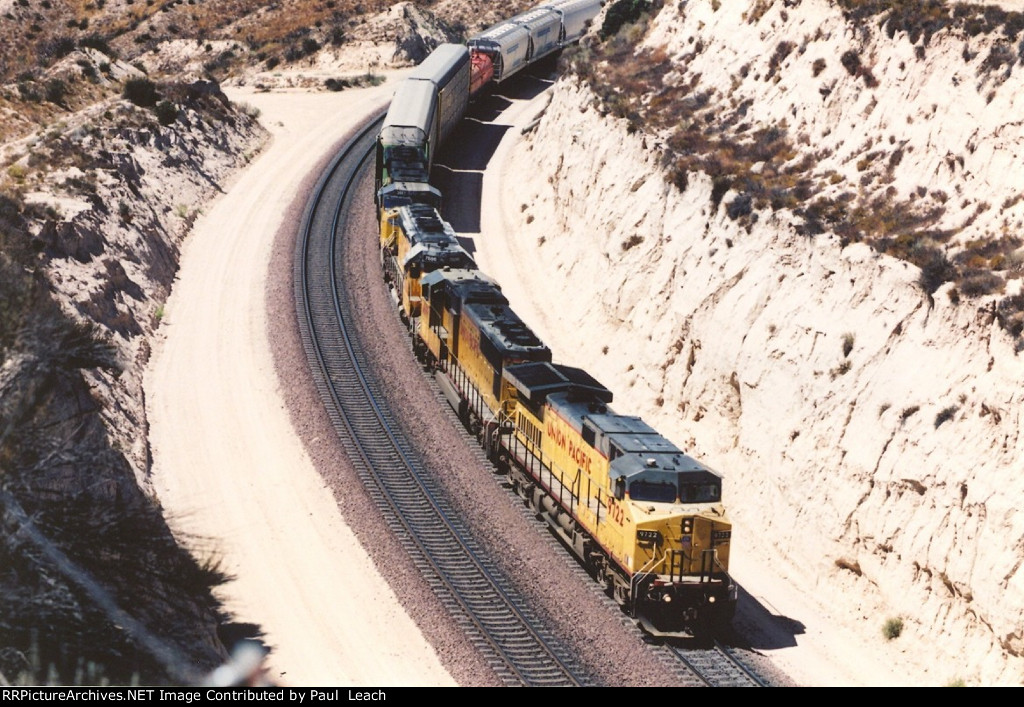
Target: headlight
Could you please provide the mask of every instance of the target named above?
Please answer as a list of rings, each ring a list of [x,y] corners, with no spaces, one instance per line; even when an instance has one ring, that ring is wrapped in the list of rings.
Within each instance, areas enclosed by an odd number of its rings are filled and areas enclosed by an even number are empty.
[[[691,534],[693,530],[693,517],[687,517],[682,519],[682,533],[685,535]]]

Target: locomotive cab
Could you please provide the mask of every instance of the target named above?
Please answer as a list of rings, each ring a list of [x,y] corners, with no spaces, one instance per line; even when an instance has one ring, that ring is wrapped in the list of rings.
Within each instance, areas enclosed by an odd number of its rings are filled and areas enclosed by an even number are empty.
[[[728,573],[731,526],[721,502],[721,477],[681,451],[655,453],[647,449],[623,454],[611,463],[610,474],[616,497],[620,499],[636,530],[623,558],[632,573],[634,611],[649,632],[664,635],[674,635],[729,623],[735,611],[737,588]]]

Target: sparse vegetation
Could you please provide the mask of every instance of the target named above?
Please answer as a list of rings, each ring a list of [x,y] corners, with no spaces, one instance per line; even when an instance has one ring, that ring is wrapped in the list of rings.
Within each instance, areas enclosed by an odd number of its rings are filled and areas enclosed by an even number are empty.
[[[178,114],[178,108],[173,102],[166,100],[160,100],[155,107],[155,113],[161,125],[169,126],[176,121]]]
[[[902,634],[903,626],[903,618],[895,617],[887,619],[883,625],[882,633],[885,638],[890,641],[896,639]]]
[[[601,41],[567,52],[563,61],[598,95],[601,110],[626,121],[629,132],[659,136],[666,180],[682,192],[690,186],[692,173],[703,173],[712,178],[711,206],[715,211],[724,203],[726,216],[749,227],[767,210],[790,210],[799,217],[797,232],[810,236],[831,232],[839,236],[843,246],[861,241],[879,251],[920,267],[919,285],[930,296],[946,283],[956,283],[949,296],[952,302],[1002,294],[1006,286],[1010,256],[1022,244],[1014,234],[985,239],[989,249],[978,258],[980,246],[950,247],[959,230],[947,225],[954,207],[949,195],[938,190],[902,195],[890,184],[913,147],[891,135],[888,146],[867,144],[854,163],[860,178],[846,191],[837,190],[850,178],[838,170],[818,171],[822,159],[831,155],[797,147],[810,137],[791,134],[785,120],[769,126],[758,125],[747,118],[754,100],[734,91],[742,80],[777,80],[789,58],[801,55],[804,48],[780,41],[760,69],[748,63],[737,72],[727,103],[717,87],[707,86],[698,73],[688,73],[663,49],[634,50],[646,26],[636,3],[622,2],[612,18],[638,17],[629,33],[618,31],[626,25],[609,25]],[[945,27],[969,27],[969,33],[1001,31],[1012,42],[1024,27],[1022,14],[957,5],[947,6],[935,0],[909,0],[897,2],[843,0],[840,4],[847,18],[856,25],[872,22],[890,34],[905,32],[913,43],[928,38]],[[878,82],[859,48],[850,47],[838,58],[846,72],[872,89]],[[1009,332],[1024,330],[1024,311],[1018,315],[1019,300],[1007,298],[997,320]],[[770,2],[757,2],[744,14],[748,22],[756,23],[775,6]],[[805,59],[815,77],[826,71],[826,58]],[[950,170],[964,170],[964,156],[951,154]],[[692,41],[694,56],[703,50],[703,42]],[[988,62],[994,68],[1009,67],[1004,60]],[[970,227],[979,209],[959,228]],[[650,3],[649,11],[657,10],[661,3]],[[1013,276],[1020,277],[1024,268],[1018,266]],[[823,97],[833,88],[821,86]]]
[[[384,76],[371,72],[353,77],[331,78],[326,79],[324,83],[325,88],[331,91],[340,91],[349,88],[354,87],[377,86],[384,82],[385,78]]]
[[[859,54],[854,50],[847,50],[841,57],[841,63],[850,75],[863,80],[865,84],[868,88],[874,88],[878,86],[878,81],[874,76],[870,68],[862,64]]]
[[[900,416],[901,423],[906,421],[910,417],[919,411],[920,407],[916,405],[914,406],[910,406],[905,408],[901,411]]]
[[[853,349],[855,338],[853,334],[849,332],[842,334],[842,349],[844,357],[848,357]]]
[[[45,95],[46,101],[59,105],[63,105],[67,92],[67,87],[64,81],[58,78],[54,78],[47,81]]]
[[[602,37],[608,37],[616,35],[623,25],[636,22],[645,13],[651,9],[651,2],[647,0],[615,0],[607,11],[600,32]]]
[[[937,430],[944,422],[952,419],[958,410],[958,406],[954,405],[950,405],[939,412],[936,416],[934,425]]]
[[[136,105],[143,107],[152,107],[156,105],[159,95],[155,83],[151,80],[147,78],[131,78],[125,82],[123,90],[123,97]]]
[[[851,362],[847,359],[846,358],[830,371],[831,378],[835,378],[844,375],[850,371],[852,366]]]
[[[633,248],[643,242],[644,238],[638,234],[634,234],[624,241],[621,245],[622,251],[627,251]]]
[[[7,175],[17,183],[22,183],[28,173],[27,167],[19,163],[13,163],[7,169]]]

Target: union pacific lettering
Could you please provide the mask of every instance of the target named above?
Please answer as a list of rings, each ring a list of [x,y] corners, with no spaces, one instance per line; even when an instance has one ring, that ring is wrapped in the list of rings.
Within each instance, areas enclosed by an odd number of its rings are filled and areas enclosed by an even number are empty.
[[[461,347],[467,347],[471,351],[478,353],[480,352],[480,333],[476,326],[464,315],[460,323],[460,354],[464,353],[465,349]]]
[[[585,473],[590,474],[592,470],[591,449],[577,438],[574,430],[567,430],[565,423],[555,415],[548,414],[546,424],[546,433],[551,441],[565,452],[574,461],[578,468],[582,469]]]

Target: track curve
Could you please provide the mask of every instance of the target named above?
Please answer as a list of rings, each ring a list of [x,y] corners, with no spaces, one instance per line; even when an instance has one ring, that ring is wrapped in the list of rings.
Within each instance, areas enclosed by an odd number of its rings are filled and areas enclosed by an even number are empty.
[[[508,685],[569,686],[589,684],[571,651],[544,627],[511,582],[482,551],[437,484],[426,472],[415,450],[403,436],[366,356],[357,327],[350,326],[361,295],[346,288],[345,267],[336,248],[338,238],[344,237],[347,213],[353,206],[352,187],[364,170],[383,116],[378,116],[344,147],[317,184],[304,216],[294,258],[295,296],[301,337],[320,397],[345,450],[374,501],[446,609],[503,682]]]

